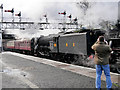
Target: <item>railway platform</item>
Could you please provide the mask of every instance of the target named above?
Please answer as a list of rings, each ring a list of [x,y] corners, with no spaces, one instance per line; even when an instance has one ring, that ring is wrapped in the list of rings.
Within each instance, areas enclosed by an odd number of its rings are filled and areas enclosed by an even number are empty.
[[[12,52],[3,52],[2,55],[2,59],[1,64],[3,65],[1,75],[2,73],[2,84],[3,88],[14,88],[15,84],[17,84],[19,89],[20,88],[95,88],[95,81],[96,73],[95,69],[86,67],[73,65],[55,61],[43,58],[36,57],[27,55],[20,54]],[[120,87],[120,74],[110,72],[113,85],[112,87],[115,88],[115,89]],[[105,77],[102,73],[102,78],[101,76],[102,82],[102,88],[105,88]],[[13,82],[8,84],[12,84],[11,85],[7,85],[8,83],[12,78],[15,80],[12,80]],[[23,83],[21,85],[21,82],[25,82]],[[18,77],[15,79],[14,78]],[[7,76],[7,80],[6,79]],[[19,86],[20,83],[20,87]],[[6,83],[7,81],[7,84]]]

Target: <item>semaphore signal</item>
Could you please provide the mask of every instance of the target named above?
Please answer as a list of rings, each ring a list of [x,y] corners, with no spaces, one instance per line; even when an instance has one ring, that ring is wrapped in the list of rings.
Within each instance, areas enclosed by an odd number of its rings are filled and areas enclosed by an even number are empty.
[[[15,16],[21,16],[21,12],[18,13],[20,14],[15,14]]]
[[[65,11],[61,13],[60,12],[57,14],[61,14],[66,15],[66,11]]]
[[[5,12],[9,12],[14,13],[14,8],[11,9],[13,10],[5,10]]]

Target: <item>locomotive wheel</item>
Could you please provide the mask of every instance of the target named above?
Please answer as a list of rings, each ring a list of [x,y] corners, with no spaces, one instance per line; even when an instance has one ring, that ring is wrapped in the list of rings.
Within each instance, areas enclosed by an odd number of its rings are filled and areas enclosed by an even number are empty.
[[[73,60],[72,55],[66,54],[64,57],[64,62],[67,63],[72,64]]]
[[[119,63],[116,68],[117,72],[120,73],[120,63]]]
[[[76,64],[80,63],[78,62],[79,56],[78,55],[74,55],[73,58],[72,64],[76,65]]]

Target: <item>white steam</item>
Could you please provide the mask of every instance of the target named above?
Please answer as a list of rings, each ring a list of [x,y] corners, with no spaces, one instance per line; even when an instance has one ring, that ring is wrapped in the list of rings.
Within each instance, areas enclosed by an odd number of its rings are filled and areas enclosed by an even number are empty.
[[[93,28],[94,28],[98,25],[103,21],[115,22],[114,23],[117,21],[118,17],[118,3],[116,2],[89,2],[89,8],[86,9],[85,14],[80,12],[78,18],[79,16],[80,21],[81,19],[82,24],[87,25],[91,25],[92,27]],[[77,5],[77,6],[81,12],[82,9],[83,10],[80,6],[81,5]]]
[[[79,3],[81,2],[79,1],[84,1],[86,0],[76,0],[77,2],[68,1],[64,2],[64,1],[59,2],[55,1],[45,2],[42,0],[8,0],[3,0],[5,1],[0,1],[2,2],[4,6],[4,10],[10,8],[10,9],[14,7],[15,9],[15,13],[18,13],[16,12],[20,11],[22,12],[22,16],[23,18],[29,17],[31,21],[40,22],[41,19],[44,23],[45,21],[45,17],[42,16],[46,14],[47,14],[48,20],[48,22],[52,22],[52,20],[56,21],[53,23],[57,23],[58,22],[57,19],[63,19],[63,15],[59,15],[58,12],[62,12],[66,11],[67,15],[66,16],[72,15],[72,19],[76,18],[76,17],[78,18],[78,22],[84,26],[85,27],[91,26],[89,27],[94,28],[98,28],[100,23],[104,21],[107,21],[111,23],[116,23],[116,22],[118,18],[118,3],[116,2],[88,2],[89,3],[89,7],[85,9],[81,8]],[[15,34],[18,34],[21,38],[21,36],[28,37],[44,35],[46,35],[59,32],[59,30],[51,30],[47,29],[49,30],[38,31],[40,30],[31,30],[19,31],[19,32]],[[10,14],[4,13],[4,16],[10,16]],[[68,19],[67,16],[66,19]],[[24,19],[22,20],[25,21]],[[25,20],[28,21],[29,21],[29,20]],[[87,2],[87,0],[85,1]]]

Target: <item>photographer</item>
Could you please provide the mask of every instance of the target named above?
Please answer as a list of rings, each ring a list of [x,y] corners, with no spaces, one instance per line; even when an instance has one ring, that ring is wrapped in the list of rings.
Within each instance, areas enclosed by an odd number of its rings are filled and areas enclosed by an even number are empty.
[[[100,89],[101,87],[101,80],[102,70],[104,70],[104,73],[106,77],[106,82],[107,86],[106,86],[108,90],[111,90],[109,89],[113,86],[112,85],[110,74],[109,61],[110,54],[112,50],[111,49],[107,43],[104,38],[104,36],[99,36],[98,40],[96,42],[92,47],[92,48],[95,52],[95,56],[94,61],[96,65],[96,88]]]

